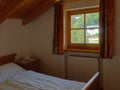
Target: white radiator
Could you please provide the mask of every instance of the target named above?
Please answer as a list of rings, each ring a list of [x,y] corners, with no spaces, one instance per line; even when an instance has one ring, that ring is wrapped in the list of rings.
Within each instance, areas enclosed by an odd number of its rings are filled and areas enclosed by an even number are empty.
[[[89,80],[92,76],[94,73],[95,75],[95,72],[99,71],[99,62],[98,57],[92,57],[94,56],[88,57],[81,55],[65,55],[65,75],[67,79],[75,80],[80,81],[84,81],[85,82]]]

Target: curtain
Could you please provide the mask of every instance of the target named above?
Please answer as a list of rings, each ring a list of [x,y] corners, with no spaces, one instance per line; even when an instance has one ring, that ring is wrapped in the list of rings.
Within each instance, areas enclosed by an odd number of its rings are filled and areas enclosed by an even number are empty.
[[[63,5],[61,3],[57,3],[55,4],[54,13],[54,30],[53,35],[54,33],[53,38],[53,54],[63,54],[64,53],[63,50]]]
[[[114,0],[100,0],[100,57],[103,58],[112,58],[114,54]]]

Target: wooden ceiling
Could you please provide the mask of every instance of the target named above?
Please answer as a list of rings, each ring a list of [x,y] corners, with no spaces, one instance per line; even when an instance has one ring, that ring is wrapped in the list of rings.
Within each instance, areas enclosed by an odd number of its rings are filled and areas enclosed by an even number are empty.
[[[31,21],[38,17],[42,13],[55,3],[59,1],[60,0],[0,0],[0,24],[6,20],[7,19],[22,19],[22,24],[25,25],[29,23]]]

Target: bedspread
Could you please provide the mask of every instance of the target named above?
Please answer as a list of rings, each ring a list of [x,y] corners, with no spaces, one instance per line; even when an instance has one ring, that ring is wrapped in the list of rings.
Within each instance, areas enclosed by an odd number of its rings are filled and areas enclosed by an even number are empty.
[[[26,71],[18,75],[15,75],[10,78],[4,82],[0,85],[0,90],[81,90],[81,89],[85,84],[86,83],[74,81],[68,80],[63,79],[51,76],[46,75],[39,73],[37,73],[33,71]]]

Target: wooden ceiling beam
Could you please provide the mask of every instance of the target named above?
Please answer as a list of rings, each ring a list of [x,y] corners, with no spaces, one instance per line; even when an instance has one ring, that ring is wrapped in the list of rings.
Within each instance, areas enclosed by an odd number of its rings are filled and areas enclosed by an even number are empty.
[[[26,3],[27,3],[31,0],[21,0],[21,2],[15,6],[15,7],[12,11],[12,13],[15,12],[22,7],[26,5]]]
[[[13,13],[16,8],[16,6],[23,0],[12,0],[12,2],[11,4],[9,0],[7,0],[6,0],[6,4],[7,2],[8,1],[8,6],[6,7],[1,11],[0,12],[1,12],[0,15],[0,24],[4,21]]]
[[[23,0],[12,10],[12,14],[8,17],[14,19],[22,19],[25,14],[23,13],[27,13],[26,10],[28,10],[28,12],[31,8],[32,7],[36,7],[31,5],[33,4],[34,6],[34,4],[39,3],[43,0]],[[37,5],[36,4],[36,6],[37,6]]]
[[[44,0],[40,5],[33,10],[27,15],[22,19],[22,24],[25,25],[29,23],[31,21],[36,18],[42,13],[55,3],[61,0]]]

